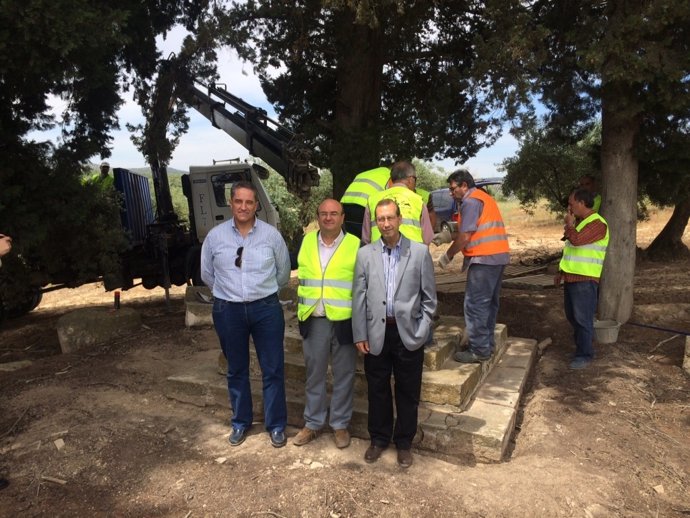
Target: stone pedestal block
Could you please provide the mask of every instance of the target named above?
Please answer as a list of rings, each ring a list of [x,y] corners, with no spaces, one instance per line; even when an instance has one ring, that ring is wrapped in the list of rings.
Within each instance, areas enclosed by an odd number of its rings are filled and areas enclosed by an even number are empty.
[[[63,353],[70,353],[83,350],[87,350],[116,338],[128,335],[140,329],[141,325],[141,318],[138,312],[131,308],[122,308],[118,310],[108,308],[99,307],[95,308],[84,308],[73,311],[61,317],[57,324],[58,339]]]

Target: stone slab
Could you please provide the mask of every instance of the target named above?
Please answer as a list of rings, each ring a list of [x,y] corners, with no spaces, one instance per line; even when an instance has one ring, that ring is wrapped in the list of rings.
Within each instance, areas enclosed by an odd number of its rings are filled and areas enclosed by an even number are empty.
[[[31,365],[33,362],[29,360],[23,360],[19,361],[0,363],[0,372],[10,372],[22,369]]]
[[[57,330],[59,342],[63,353],[69,353],[91,349],[114,339],[132,334],[141,328],[141,316],[136,310],[126,307],[117,310],[105,307],[91,307],[77,309],[60,317],[57,323]]]
[[[455,364],[453,368],[434,371],[424,371],[422,375],[422,385],[420,401],[443,405],[449,405],[461,407],[468,401],[472,394],[474,386],[477,384],[481,376],[481,369],[479,365],[467,365]]]

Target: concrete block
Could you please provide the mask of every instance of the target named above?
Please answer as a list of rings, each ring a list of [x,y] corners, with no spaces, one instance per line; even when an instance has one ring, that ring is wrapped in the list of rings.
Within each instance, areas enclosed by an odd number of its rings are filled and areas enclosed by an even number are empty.
[[[108,341],[134,333],[141,328],[141,318],[138,312],[131,308],[122,308],[118,310],[104,307],[91,307],[78,309],[64,315],[57,322],[58,339],[63,353],[68,353],[91,349]]]
[[[464,365],[458,364],[455,368],[436,371],[424,371],[422,377],[421,401],[443,405],[445,404],[460,407],[471,397],[473,391],[481,376],[481,369],[479,365]]]
[[[522,389],[527,378],[528,372],[528,368],[506,368],[497,366],[487,377],[475,395],[475,401],[480,400],[488,403],[506,406],[515,409],[517,409]]]
[[[475,400],[471,406],[459,416],[457,426],[449,430],[451,435],[459,439],[459,443],[469,448],[473,457],[479,462],[500,462],[505,454],[514,426],[517,413],[514,409],[506,406],[490,404],[483,401]]]
[[[498,367],[509,367],[514,368],[527,369],[532,363],[536,348],[536,340],[517,338],[508,338],[506,345],[508,346],[497,366]]]
[[[208,287],[204,286],[187,286],[185,294],[185,327],[201,327],[213,325],[212,314],[213,304],[204,301],[202,297],[211,298],[211,293]]]

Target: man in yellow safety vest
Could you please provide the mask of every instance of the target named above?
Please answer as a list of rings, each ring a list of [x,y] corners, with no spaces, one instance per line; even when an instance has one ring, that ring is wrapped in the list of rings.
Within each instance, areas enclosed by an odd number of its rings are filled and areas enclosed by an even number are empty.
[[[574,357],[570,365],[570,369],[582,369],[588,366],[594,357],[593,338],[593,323],[596,312],[598,296],[598,286],[609,241],[609,232],[608,225],[604,218],[594,211],[594,194],[585,188],[578,188],[570,194],[568,202],[568,213],[564,216],[566,240],[562,258],[559,265],[559,272],[555,275],[554,283],[557,287],[564,281],[564,304],[566,316],[573,328],[576,348]]]

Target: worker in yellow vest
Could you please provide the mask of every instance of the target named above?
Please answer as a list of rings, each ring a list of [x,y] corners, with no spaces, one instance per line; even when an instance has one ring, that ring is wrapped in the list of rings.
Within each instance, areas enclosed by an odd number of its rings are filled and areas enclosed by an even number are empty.
[[[593,338],[594,334],[593,324],[598,300],[598,287],[609,241],[609,228],[604,218],[594,211],[594,194],[586,188],[578,188],[570,194],[568,202],[568,211],[564,219],[566,240],[562,258],[559,264],[559,272],[555,275],[554,283],[557,287],[564,282],[564,304],[566,316],[573,328],[576,348],[574,357],[570,364],[570,369],[582,369],[587,367],[594,358]]]
[[[347,233],[352,234],[360,238],[365,209],[368,204],[368,200],[371,195],[381,192],[387,188],[390,184],[390,168],[386,167],[381,167],[363,172],[357,175],[341,198],[340,202],[343,206],[345,217],[344,227]]]
[[[421,196],[415,193],[416,181],[416,171],[412,163],[405,161],[398,161],[391,168],[390,176],[392,183],[391,187],[379,193],[369,197],[368,206],[365,210],[362,226],[362,242],[369,243],[378,240],[382,236],[372,216],[375,212],[375,208],[378,202],[383,199],[393,199],[401,210],[402,221],[400,232],[412,241],[421,242],[428,245],[433,238],[433,230],[429,216],[428,210]]]
[[[300,332],[303,338],[303,350],[306,369],[304,427],[293,439],[293,444],[301,446],[315,439],[326,426],[327,413],[337,448],[345,448],[350,444],[349,425],[353,410],[353,400],[357,350],[353,343],[352,326],[352,288],[356,258],[360,243],[359,237],[343,232],[344,214],[342,206],[337,200],[325,199],[317,209],[318,231],[309,232],[303,239],[298,256],[298,304],[297,313]],[[330,356],[333,378],[332,398],[329,405],[327,399],[327,374]]]
[[[465,169],[459,169],[451,174],[447,180],[451,194],[460,205],[460,225],[456,237],[447,251],[439,260],[438,265],[445,268],[457,253],[462,252],[464,259],[462,270],[467,270],[467,279],[464,300],[464,315],[469,345],[468,349],[454,353],[454,360],[463,363],[477,363],[490,359],[495,349],[495,326],[499,307],[501,283],[504,269],[509,262],[509,247],[505,227],[498,207],[495,201],[488,193],[476,187],[472,175]]]

